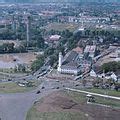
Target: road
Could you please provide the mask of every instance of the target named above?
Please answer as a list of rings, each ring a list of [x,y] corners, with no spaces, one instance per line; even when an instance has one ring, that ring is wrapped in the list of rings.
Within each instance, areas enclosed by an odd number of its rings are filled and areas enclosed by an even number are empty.
[[[36,90],[30,92],[24,93],[8,94],[0,94],[0,116],[1,120],[25,120],[27,112],[34,103],[34,102],[47,95],[54,91],[56,91],[56,89],[50,89],[51,86],[48,87],[50,88],[47,88],[43,90],[42,90],[40,94],[36,94],[36,91],[40,89],[42,86],[46,86],[46,87],[48,86],[47,82],[43,82]]]
[[[50,80],[44,80],[44,81],[37,89],[30,92],[24,93],[8,94],[0,94],[0,116],[1,120],[25,120],[26,116],[26,115],[28,111],[32,106],[34,103],[34,102],[47,95],[53,92],[54,91],[61,90],[65,88],[66,87],[70,87],[76,84],[72,81],[64,81],[60,82],[62,81]],[[41,92],[40,94],[36,94],[36,93],[39,89]],[[45,89],[41,89],[44,85]]]

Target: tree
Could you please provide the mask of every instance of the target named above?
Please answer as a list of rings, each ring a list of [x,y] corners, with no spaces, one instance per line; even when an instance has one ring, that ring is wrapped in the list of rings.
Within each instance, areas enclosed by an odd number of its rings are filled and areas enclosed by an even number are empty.
[[[65,38],[69,38],[74,35],[73,34],[73,33],[68,30],[65,30],[62,32],[62,36]]]
[[[38,48],[42,48],[43,50],[44,46],[44,38],[40,35],[36,38],[37,44],[37,45]]]
[[[115,89],[117,91],[119,91],[120,89],[120,83],[116,83],[115,86],[114,90]]]
[[[34,61],[31,66],[31,70],[34,71],[38,71],[36,70],[40,69],[40,66],[41,68],[44,64],[44,56],[40,56],[42,57],[38,57],[37,60]]]
[[[120,70],[120,62],[113,62],[115,61],[107,63],[106,63],[102,65],[102,70],[104,70],[106,72],[113,71],[114,72],[118,70]]]
[[[49,62],[52,67],[53,65],[58,59],[59,58],[55,55],[51,55],[53,56],[50,56],[50,58]]]
[[[46,49],[44,53],[45,56],[53,55],[55,50],[54,48],[50,47]]]
[[[25,65],[21,64],[18,64],[17,70],[19,71],[17,72],[26,72],[26,68]]]

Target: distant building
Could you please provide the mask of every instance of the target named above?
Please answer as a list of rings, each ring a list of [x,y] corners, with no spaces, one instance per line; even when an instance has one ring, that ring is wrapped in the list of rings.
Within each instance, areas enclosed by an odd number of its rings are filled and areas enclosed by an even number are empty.
[[[68,21],[71,23],[83,23],[81,22],[88,23],[100,23],[101,22],[102,23],[110,21],[110,18],[108,17],[99,17],[85,16],[77,17],[69,16]]]
[[[119,76],[118,78],[119,75],[115,75],[117,74],[113,72],[103,73],[105,72],[99,73],[98,74],[93,70],[90,71],[90,76],[93,77],[97,77],[103,79],[104,78],[108,80],[111,79],[115,81],[118,81]]]
[[[84,50],[84,52],[86,55],[87,53],[89,57],[94,58],[96,50],[96,46],[94,45],[91,46],[89,45],[88,44]]]
[[[60,35],[51,35],[51,36],[45,39],[45,43],[49,45],[51,47],[57,48],[56,47],[61,37]]]
[[[80,58],[83,58],[83,48],[77,47],[72,50],[78,53]]]
[[[52,35],[51,37],[50,35],[50,39],[49,37],[50,41],[54,41],[52,42],[57,41],[62,37],[59,35]]]
[[[97,77],[97,75],[95,71],[93,70],[90,71],[90,76],[93,77]]]

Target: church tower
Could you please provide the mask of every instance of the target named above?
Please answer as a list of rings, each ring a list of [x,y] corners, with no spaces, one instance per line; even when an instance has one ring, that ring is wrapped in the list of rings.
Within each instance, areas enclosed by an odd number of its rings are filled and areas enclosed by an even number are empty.
[[[58,72],[61,72],[62,61],[63,57],[61,51],[59,54],[59,59],[58,68]]]

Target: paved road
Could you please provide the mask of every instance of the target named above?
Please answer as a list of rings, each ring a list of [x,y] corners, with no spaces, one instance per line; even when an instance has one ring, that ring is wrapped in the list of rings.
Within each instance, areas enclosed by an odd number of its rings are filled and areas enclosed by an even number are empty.
[[[0,118],[3,120],[25,120],[26,116],[26,115],[28,111],[34,103],[34,102],[47,95],[53,92],[54,91],[60,90],[60,89],[64,89],[66,87],[70,87],[74,85],[73,81],[64,81],[60,82],[62,81],[49,80],[45,80],[37,89],[30,92],[24,93],[8,94],[0,94]],[[40,90],[41,92],[40,94],[36,94],[37,90]],[[41,89],[42,87],[43,85],[45,88],[46,89]],[[59,88],[58,90],[57,88],[58,86]],[[64,84],[64,88],[63,86]]]
[[[45,82],[43,83],[35,90],[27,93],[23,93],[9,94],[0,94],[0,116],[1,120],[25,120],[26,114],[27,112],[34,103],[34,102],[38,100],[42,97],[44,97],[44,96],[49,94],[54,91],[56,91],[56,89],[49,89],[49,88],[42,90],[40,94],[36,94],[36,91],[40,89],[40,86],[41,88],[44,84],[44,87],[47,82]]]

